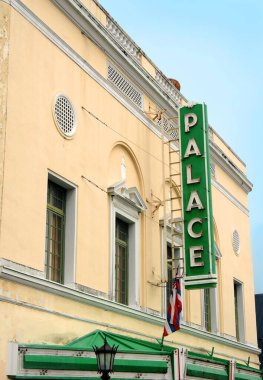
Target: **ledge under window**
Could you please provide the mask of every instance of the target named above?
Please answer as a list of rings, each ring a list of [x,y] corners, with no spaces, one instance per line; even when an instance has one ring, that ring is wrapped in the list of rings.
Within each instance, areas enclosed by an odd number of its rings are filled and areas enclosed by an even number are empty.
[[[9,260],[0,259],[0,278],[19,283],[37,289],[70,299],[74,301],[87,304],[121,314],[129,317],[138,319],[162,327],[165,320],[160,316],[150,314],[147,308],[147,312],[124,305],[90,294],[85,293],[82,291],[74,289],[75,284],[71,287],[53,282],[39,276],[32,274],[35,269],[29,268],[28,273],[21,271],[22,265],[14,263],[12,263],[17,269],[2,263]],[[221,335],[202,331],[183,322],[182,321],[180,332],[186,334],[200,338],[223,344],[258,355],[261,351],[256,347],[247,343],[236,342]],[[13,301],[17,304],[17,299]],[[169,336],[167,340],[169,342]]]

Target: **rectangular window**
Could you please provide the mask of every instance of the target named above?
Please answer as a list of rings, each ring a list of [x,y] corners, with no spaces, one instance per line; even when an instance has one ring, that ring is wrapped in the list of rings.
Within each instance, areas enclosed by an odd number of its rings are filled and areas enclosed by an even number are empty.
[[[52,172],[48,172],[47,195],[46,227],[45,256],[45,270],[46,278],[52,281],[63,284],[72,284],[75,280],[75,268],[76,246],[76,223],[77,187],[66,179]]]
[[[65,235],[66,200],[66,190],[51,181],[48,181],[47,207],[46,228],[46,275],[47,279],[60,283],[63,283],[64,265],[64,257]]]
[[[217,333],[218,331],[219,316],[218,315],[218,293],[217,288],[204,288],[201,292],[202,315],[202,325],[205,330],[209,332]]]
[[[167,247],[167,275],[166,294],[167,305],[169,304],[170,296],[172,289],[172,283],[176,273],[177,267],[180,266],[180,259],[179,261],[180,255],[180,249],[178,248],[174,248],[174,261],[172,258],[172,248],[170,244],[168,244]]]
[[[170,245],[167,245],[167,279],[166,290],[166,294],[167,306],[169,303],[170,296],[172,289],[172,250]]]
[[[108,192],[111,197],[111,206],[110,211],[111,215],[110,222],[110,249],[111,253],[110,268],[110,295],[113,300],[119,303],[133,307],[138,307],[140,303],[139,300],[140,292],[139,288],[140,284],[140,225],[141,221],[140,214],[146,209],[146,205],[136,187],[128,188],[123,188],[123,181],[108,188]]]
[[[211,299],[210,290],[209,288],[205,288],[204,291],[204,326],[207,331],[211,332]]]
[[[115,248],[115,300],[120,303],[128,305],[128,283],[129,261],[129,228],[129,224],[120,219],[116,218]]]
[[[234,301],[235,321],[235,325],[236,339],[239,341],[244,341],[245,337],[244,328],[244,318],[243,297],[243,285],[237,281],[234,281]]]
[[[240,339],[239,330],[239,321],[238,304],[238,287],[237,283],[234,283],[234,298],[235,316],[235,323],[236,337],[238,341]]]

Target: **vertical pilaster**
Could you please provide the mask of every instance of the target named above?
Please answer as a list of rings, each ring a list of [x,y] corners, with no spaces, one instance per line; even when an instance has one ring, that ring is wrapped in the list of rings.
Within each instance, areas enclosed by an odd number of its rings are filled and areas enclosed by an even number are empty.
[[[8,83],[8,74],[9,52],[10,9],[10,5],[9,5],[1,1],[0,6],[0,239],[1,237],[1,231],[2,209],[3,188],[4,182],[4,173],[5,151],[6,130],[7,112],[7,105]]]

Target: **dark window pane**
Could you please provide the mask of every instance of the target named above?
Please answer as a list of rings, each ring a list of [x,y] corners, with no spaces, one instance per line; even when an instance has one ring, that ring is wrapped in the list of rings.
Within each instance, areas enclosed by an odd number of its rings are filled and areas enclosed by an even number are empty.
[[[128,234],[129,228],[128,224],[121,220],[117,218],[116,221],[116,232],[115,263],[115,300],[120,303],[128,304]]]
[[[239,342],[240,339],[239,326],[239,322],[238,305],[238,286],[240,286],[236,283],[234,283],[234,298],[235,316],[235,323],[236,333],[236,337]]]
[[[167,281],[166,288],[167,308],[169,303],[170,297],[172,291],[172,287],[173,279],[176,273],[176,269],[179,264],[180,253],[179,249],[175,247],[174,250],[174,259],[173,261],[172,254],[172,249],[171,245],[167,245]]]
[[[204,321],[205,327],[207,331],[211,331],[211,309],[210,294],[210,290],[209,288],[205,288],[204,291]]]
[[[65,209],[66,191],[59,186],[49,181],[48,184],[48,197],[46,225],[46,274],[47,278],[53,281],[61,283],[63,282],[63,275],[64,253],[64,236],[65,214]]]
[[[172,265],[172,250],[170,245],[168,245],[167,248],[167,272],[168,280],[166,286],[167,304],[167,308],[168,306],[172,289]]]

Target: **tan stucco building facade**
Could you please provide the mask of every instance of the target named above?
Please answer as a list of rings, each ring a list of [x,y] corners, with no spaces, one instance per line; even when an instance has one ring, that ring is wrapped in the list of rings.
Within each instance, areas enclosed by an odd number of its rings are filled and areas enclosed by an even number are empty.
[[[97,329],[113,334],[158,344],[162,336],[166,306],[166,266],[163,239],[169,244],[169,231],[164,235],[164,219],[169,220],[169,203],[163,208],[163,199],[177,193],[180,209],[180,192],[179,175],[170,184],[167,140],[175,137],[179,108],[188,101],[99,4],[94,0],[0,0],[1,45],[0,167],[0,378],[61,378],[81,378],[80,371],[61,374],[55,368],[26,364],[26,352],[19,349],[20,345],[62,346]],[[218,284],[212,291],[197,290],[185,291],[181,278],[183,310],[180,330],[165,339],[165,344],[175,349],[182,348],[182,367],[186,373],[167,372],[163,377],[145,374],[145,378],[225,378],[197,376],[187,368],[187,350],[197,353],[196,362],[207,354],[206,362],[215,367],[214,356],[234,370],[226,375],[230,379],[263,378],[255,369],[259,367],[256,330],[248,200],[252,185],[246,176],[245,164],[210,126],[210,144],[214,230],[216,247]],[[183,258],[182,237],[179,230],[175,240],[176,252]],[[138,371],[130,372],[128,378],[138,377]],[[180,231],[180,211],[178,211],[178,227]]]

